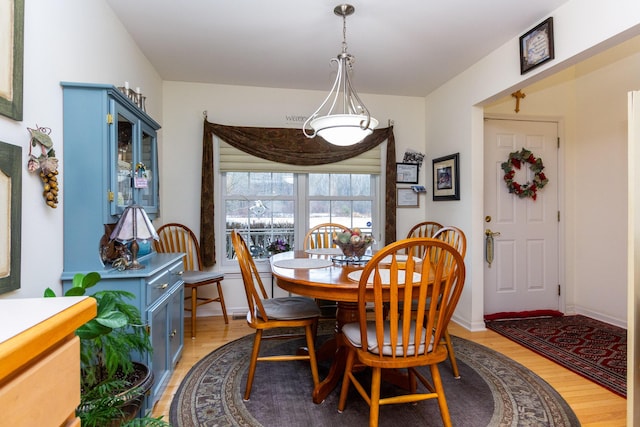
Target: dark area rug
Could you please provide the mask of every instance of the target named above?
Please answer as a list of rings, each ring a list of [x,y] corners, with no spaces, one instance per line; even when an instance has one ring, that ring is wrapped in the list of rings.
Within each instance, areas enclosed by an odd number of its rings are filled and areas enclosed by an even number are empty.
[[[353,389],[343,413],[338,413],[339,386],[322,403],[317,405],[312,402],[311,396],[313,385],[308,364],[303,362],[258,363],[250,401],[245,402],[241,399],[245,388],[248,362],[253,339],[252,334],[229,343],[206,356],[191,369],[177,390],[170,407],[170,422],[175,427],[200,426],[364,426],[368,425],[369,407]],[[461,375],[459,381],[453,378],[448,360],[440,366],[449,408],[454,426],[580,426],[579,422],[571,409],[558,393],[543,380],[525,367],[488,348],[457,337],[452,337]],[[388,405],[380,409],[380,426],[412,426],[419,425],[438,426],[442,424],[436,400],[430,400],[412,404]],[[301,339],[263,341],[261,354],[275,354],[294,350],[304,343]],[[329,363],[323,362],[319,367],[321,378],[328,372]],[[385,385],[383,393],[397,392],[393,386]],[[319,341],[326,339],[329,335],[319,336]]]
[[[486,327],[518,343],[621,396],[626,397],[627,335],[624,329],[580,315],[556,317],[486,321]]]

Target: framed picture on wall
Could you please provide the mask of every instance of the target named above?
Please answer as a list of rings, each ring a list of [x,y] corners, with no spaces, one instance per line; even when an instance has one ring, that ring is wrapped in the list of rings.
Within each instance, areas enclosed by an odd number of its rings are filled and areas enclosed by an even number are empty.
[[[396,163],[396,182],[406,184],[417,184],[418,180],[419,164],[415,163]]]
[[[0,207],[0,229],[7,232],[0,233],[0,294],[15,290],[20,288],[21,248],[21,224],[22,190],[22,171],[20,166],[22,159],[22,147],[0,142]]]
[[[550,17],[520,37],[520,61],[521,75],[548,61],[554,59],[553,17]]]
[[[406,188],[397,188],[396,202],[397,208],[410,207],[419,207],[419,193],[415,191],[410,187]]]
[[[460,200],[459,177],[459,169],[458,167],[459,153],[454,154],[434,159],[433,160],[433,201],[454,200]]]
[[[23,115],[23,68],[24,12],[24,0],[0,0],[0,40],[6,40],[7,42],[0,43],[0,64],[4,64],[0,70],[0,114],[8,117],[17,121],[22,121]]]

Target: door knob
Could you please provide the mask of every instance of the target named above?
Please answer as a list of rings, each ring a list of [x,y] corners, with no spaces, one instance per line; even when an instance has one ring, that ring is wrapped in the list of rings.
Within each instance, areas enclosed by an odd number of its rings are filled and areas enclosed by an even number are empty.
[[[495,237],[500,235],[500,232],[492,232],[492,230],[488,229],[485,230],[485,234],[487,237],[490,236]]]

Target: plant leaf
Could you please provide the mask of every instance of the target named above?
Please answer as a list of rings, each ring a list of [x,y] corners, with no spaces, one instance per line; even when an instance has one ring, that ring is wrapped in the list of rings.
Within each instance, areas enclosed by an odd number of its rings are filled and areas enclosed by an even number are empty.
[[[128,324],[128,320],[126,316],[122,313],[116,310],[115,310],[104,313],[101,313],[100,316],[94,319],[95,321],[104,326],[114,329],[123,327]]]
[[[101,277],[99,273],[95,272],[91,272],[87,274],[86,274],[82,280],[82,286],[86,289],[92,287],[96,284],[101,280]]]
[[[65,292],[65,296],[82,296],[85,294],[85,290],[83,288],[79,287],[71,287]]]
[[[101,336],[110,333],[112,329],[108,327],[102,325],[95,320],[97,319],[93,319],[80,327],[76,330],[76,335],[82,340],[90,340]]]

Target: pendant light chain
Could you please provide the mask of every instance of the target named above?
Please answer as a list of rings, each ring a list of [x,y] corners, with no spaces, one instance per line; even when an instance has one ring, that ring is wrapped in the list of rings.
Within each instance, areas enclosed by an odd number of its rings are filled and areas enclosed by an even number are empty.
[[[343,32],[342,51],[343,53],[347,53],[346,31],[346,15],[343,14]]]

